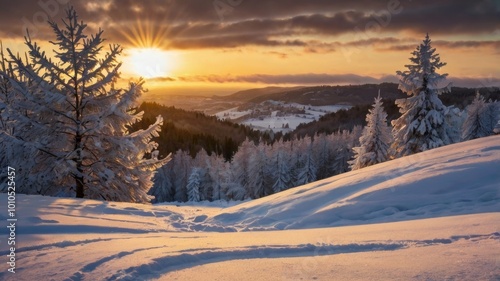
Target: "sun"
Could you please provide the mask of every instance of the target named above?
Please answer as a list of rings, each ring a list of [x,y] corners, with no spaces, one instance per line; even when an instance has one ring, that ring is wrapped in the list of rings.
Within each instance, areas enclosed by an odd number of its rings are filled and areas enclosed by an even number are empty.
[[[171,52],[159,49],[160,48],[133,48],[128,51],[128,58],[131,70],[135,74],[147,79],[150,78],[166,77],[170,75],[176,64],[176,56]]]

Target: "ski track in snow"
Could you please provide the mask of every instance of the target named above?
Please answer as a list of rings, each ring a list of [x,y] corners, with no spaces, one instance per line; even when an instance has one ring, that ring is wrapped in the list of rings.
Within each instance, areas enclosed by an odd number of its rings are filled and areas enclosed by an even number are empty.
[[[155,258],[148,262],[122,269],[110,276],[98,276],[104,280],[150,280],[158,278],[165,274],[170,272],[207,264],[235,260],[298,257],[306,257],[323,256],[353,253],[388,251],[395,251],[415,247],[424,247],[443,244],[451,244],[464,240],[478,243],[483,240],[491,240],[500,241],[500,232],[492,232],[494,233],[482,234],[455,235],[445,238],[438,238],[418,240],[406,240],[370,241],[365,243],[333,244],[320,243],[316,244],[280,245],[257,245],[244,247],[226,248],[215,247],[197,248],[192,248],[175,251],[167,251],[163,256]],[[71,275],[65,278],[60,275],[61,279],[74,281],[91,280],[97,277],[92,275],[93,271],[109,262],[118,262],[122,258],[153,250],[167,248],[163,245],[135,249],[128,251],[123,251],[102,257],[85,265]],[[60,248],[69,250],[74,247],[86,246],[92,243],[121,240],[133,240],[135,236],[128,237],[117,237],[72,241],[66,241],[21,248],[17,251],[25,256],[31,252],[36,253],[51,248]],[[165,237],[159,236],[148,236],[148,239],[157,240]],[[187,238],[197,239],[205,236],[194,236]],[[0,277],[6,273],[2,272]],[[171,238],[181,238],[175,236]]]
[[[283,245],[271,245],[255,246],[233,249],[222,248],[200,249],[193,249],[181,251],[176,255],[169,255],[155,259],[149,263],[127,268],[122,270],[116,274],[106,277],[106,280],[126,280],[151,279],[158,278],[162,275],[169,272],[189,268],[206,264],[226,261],[238,259],[253,259],[272,258],[295,257],[318,256],[377,251],[394,251],[411,247],[422,247],[441,244],[449,244],[457,242],[461,240],[470,240],[476,242],[486,239],[500,240],[500,233],[497,232],[489,234],[476,234],[460,236],[452,236],[448,238],[439,238],[427,240],[408,240],[385,242],[376,242],[361,244],[356,243],[352,244],[338,245],[317,245],[309,244],[281,246]]]
[[[131,251],[123,251],[113,255],[102,258],[96,261],[90,263],[86,265],[77,272],[67,279],[75,281],[82,280],[84,280],[85,273],[91,272],[97,268],[98,267],[106,263],[107,262],[114,260],[119,259],[125,256],[132,255],[138,252],[150,250],[155,249],[163,248],[165,246],[158,246],[154,247],[136,249]]]
[[[65,241],[58,242],[46,244],[42,244],[31,246],[17,248],[16,252],[19,253],[44,250],[50,248],[66,248],[76,246],[82,246],[87,245],[93,243],[110,241],[125,240],[130,240],[135,238],[133,237],[115,237],[111,238],[102,238],[82,240],[72,241],[67,240]],[[0,256],[6,255],[9,253],[6,251],[0,252]],[[160,238],[163,236],[154,236],[150,238]]]

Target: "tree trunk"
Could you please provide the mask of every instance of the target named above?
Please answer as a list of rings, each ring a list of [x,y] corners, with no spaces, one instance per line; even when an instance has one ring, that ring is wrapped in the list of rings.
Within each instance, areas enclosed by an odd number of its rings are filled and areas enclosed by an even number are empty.
[[[78,131],[75,137],[75,148],[77,153],[76,164],[77,171],[81,174],[75,175],[76,187],[76,198],[84,198],[84,186],[83,179],[84,181],[83,174],[82,163],[81,148],[81,144],[82,138]]]
[[[84,192],[83,177],[81,176],[77,176],[75,177],[76,183],[76,198],[84,198]]]

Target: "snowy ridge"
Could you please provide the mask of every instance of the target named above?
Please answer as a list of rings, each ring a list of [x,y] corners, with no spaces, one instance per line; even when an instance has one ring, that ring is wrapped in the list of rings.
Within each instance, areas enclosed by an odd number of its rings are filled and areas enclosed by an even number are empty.
[[[444,147],[402,158],[347,173],[282,192],[278,194],[229,208],[209,221],[216,224],[220,223],[233,224],[244,230],[287,229],[349,225],[364,223],[383,222],[432,217],[483,212],[500,211],[500,174],[498,170],[500,163],[500,136],[493,136],[472,141],[465,144],[458,144]]]

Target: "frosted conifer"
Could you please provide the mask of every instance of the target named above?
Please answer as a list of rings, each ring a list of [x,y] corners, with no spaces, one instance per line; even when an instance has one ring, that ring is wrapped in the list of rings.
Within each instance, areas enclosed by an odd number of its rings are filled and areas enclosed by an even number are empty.
[[[486,102],[479,92],[477,92],[476,96],[471,105],[467,106],[467,117],[463,125],[462,138],[464,140],[470,140],[474,139],[488,136],[493,134],[493,130],[496,123],[496,118],[498,114],[496,109],[497,105],[491,102],[486,104]]]
[[[117,45],[110,45],[109,51],[103,54],[103,30],[88,37],[85,33],[87,25],[79,21],[75,9],[69,8],[66,12],[66,19],[61,27],[53,21],[49,24],[57,38],[51,43],[56,47],[54,59],[49,58],[41,48],[27,36],[25,42],[29,52],[28,60],[24,61],[9,50],[9,58],[14,74],[2,72],[0,76],[8,78],[15,98],[4,103],[15,114],[21,132],[12,134],[7,131],[2,131],[3,139],[8,139],[12,143],[16,143],[33,152],[29,163],[18,163],[20,168],[29,169],[30,162],[36,164],[36,169],[30,171],[28,177],[33,185],[39,185],[36,178],[45,177],[50,178],[51,186],[58,189],[43,191],[46,195],[71,194],[79,198],[87,198],[119,201],[148,202],[152,199],[147,193],[153,184],[152,179],[155,170],[165,164],[170,158],[157,159],[157,144],[151,139],[158,135],[162,121],[160,116],[148,129],[132,132],[129,127],[142,119],[143,113],[133,110],[139,105],[138,100],[143,90],[143,80],[131,83],[124,89],[116,88],[115,83],[119,76],[118,72],[121,65],[117,60],[123,49]],[[37,193],[36,189],[28,193]]]
[[[273,145],[273,149],[271,161],[271,166],[275,170],[271,172],[273,176],[273,183],[272,188],[275,193],[282,191],[289,188],[291,183],[291,177],[290,179],[291,172],[291,168],[289,164],[289,156],[288,152],[285,148],[285,145],[281,140]]]
[[[392,122],[394,139],[393,147],[395,156],[404,156],[449,144],[450,140],[446,129],[445,114],[446,108],[437,95],[451,90],[451,84],[439,89],[439,84],[446,79],[447,74],[439,74],[436,71],[447,64],[442,62],[441,63],[439,55],[435,53],[436,49],[431,47],[431,40],[427,34],[424,40],[412,53],[413,57],[409,58],[412,64],[405,65],[409,70],[396,72],[400,76],[399,89],[411,97],[410,98],[395,100],[402,114],[400,118]]]
[[[382,100],[379,93],[378,97],[375,100],[373,107],[366,116],[367,125],[363,129],[362,135],[359,139],[361,146],[353,148],[355,155],[353,160],[349,162],[351,170],[355,170],[389,160],[389,151],[391,139],[391,129],[387,124],[387,115],[382,106]]]
[[[201,197],[200,196],[201,178],[201,176],[202,172],[200,168],[193,168],[191,173],[189,177],[187,187],[188,201],[199,202]]]
[[[305,138],[306,142],[305,152],[301,156],[301,161],[302,166],[298,172],[296,185],[298,186],[313,182],[316,180],[317,168],[317,164],[314,158],[313,147],[313,143],[310,137]]]

